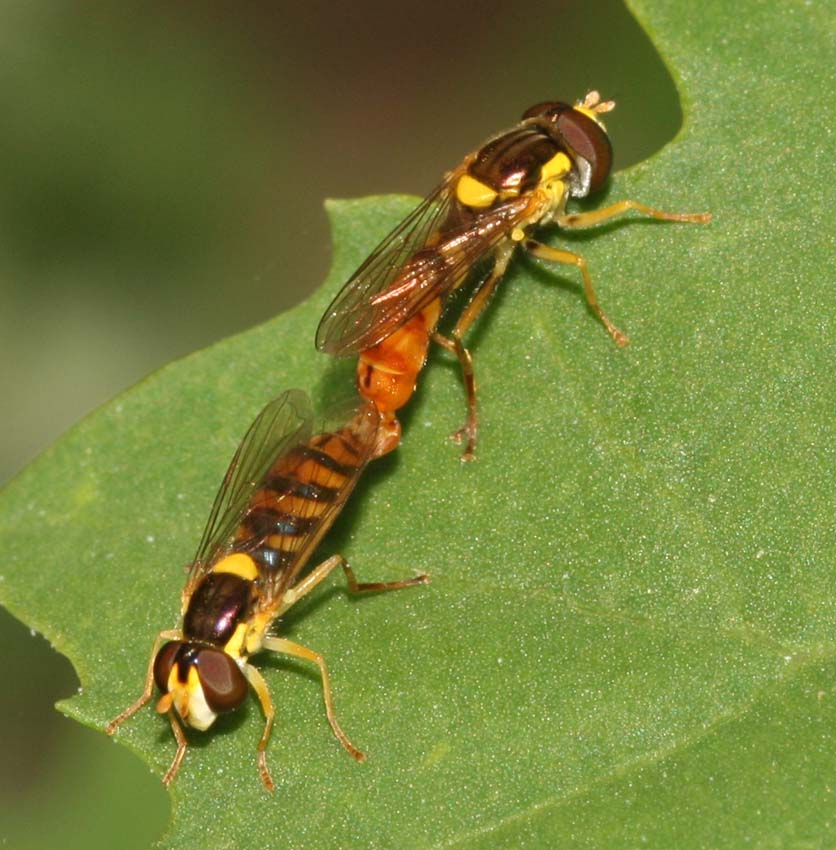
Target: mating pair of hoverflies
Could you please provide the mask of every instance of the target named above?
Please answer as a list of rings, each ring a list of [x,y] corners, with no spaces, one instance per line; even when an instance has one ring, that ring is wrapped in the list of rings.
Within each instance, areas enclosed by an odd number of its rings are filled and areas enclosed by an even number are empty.
[[[432,340],[455,355],[461,366],[467,401],[465,424],[453,437],[464,444],[463,460],[473,459],[477,436],[476,386],[472,358],[462,339],[500,282],[516,249],[579,270],[587,303],[619,346],[628,341],[600,307],[584,257],[537,241],[532,232],[550,222],[564,229],[589,228],[630,211],[664,221],[707,222],[711,215],[668,213],[627,199],[593,211],[567,212],[567,202],[594,193],[607,181],[612,165],[612,148],[601,117],[615,106],[592,91],[579,103],[545,102],[529,108],[516,126],[495,136],[467,156],[408,217],[387,236],[347,282],[327,310],[316,333],[317,349],[336,356],[358,355],[357,382],[361,402],[344,415],[314,429],[311,405],[303,392],[291,389],[270,402],[254,421],[233,458],[217,497],[182,594],[182,626],[156,637],[142,695],[106,727],[110,734],[151,699],[155,686],[161,692],[156,711],[167,716],[177,743],[176,755],[163,780],[167,785],[178,771],[187,747],[184,725],[205,731],[219,715],[239,707],[253,688],[266,718],[258,748],[258,768],[265,787],[275,787],[265,757],[275,711],[266,681],[248,659],[263,648],[315,663],[319,667],[327,718],[336,737],[355,759],[364,759],[337,722],[326,663],[318,652],[268,632],[275,620],[340,566],[352,591],[384,591],[427,582],[426,574],[386,583],[359,584],[347,563],[337,554],[306,571],[307,563],[344,505],[367,463],[397,447],[401,435],[396,413],[411,397]],[[470,297],[448,336],[436,329],[451,294],[467,283],[472,287]],[[475,270],[487,266],[487,271],[474,280]]]

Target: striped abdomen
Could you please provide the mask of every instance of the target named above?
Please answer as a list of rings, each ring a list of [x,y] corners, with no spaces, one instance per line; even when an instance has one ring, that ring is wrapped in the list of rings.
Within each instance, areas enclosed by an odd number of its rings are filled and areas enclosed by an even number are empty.
[[[336,431],[315,435],[305,444],[295,447],[279,458],[268,473],[264,486],[255,493],[236,533],[233,550],[246,551],[264,571],[278,579],[277,573],[285,573],[281,580],[286,587],[332,523],[369,457],[370,437],[359,430],[377,426],[377,418],[372,422],[366,414],[361,414],[352,423]]]

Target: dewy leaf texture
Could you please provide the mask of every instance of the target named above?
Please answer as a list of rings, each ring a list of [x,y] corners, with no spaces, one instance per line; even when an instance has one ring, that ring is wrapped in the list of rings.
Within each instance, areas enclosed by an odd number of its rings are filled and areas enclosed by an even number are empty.
[[[404,418],[404,446],[370,470],[321,552],[346,554],[361,581],[395,578],[420,570],[432,574],[430,586],[357,601],[342,592],[339,578],[292,611],[282,631],[323,653],[330,663],[340,721],[370,758],[362,767],[346,757],[327,729],[316,673],[278,659],[259,658],[279,711],[269,754],[279,791],[264,794],[254,764],[261,722],[256,702],[191,748],[173,789],[174,819],[163,846],[449,848],[830,846],[836,833],[833,530],[833,383],[826,342],[833,338],[831,140],[821,116],[831,91],[832,19],[817,5],[632,0],[630,4],[667,59],[682,91],[685,126],[660,155],[614,178],[609,199],[634,198],[663,208],[715,214],[710,226],[615,223],[564,241],[587,256],[602,302],[633,343],[618,351],[584,305],[575,274],[519,259],[470,341],[480,383],[481,437],[478,462],[463,467],[446,436],[462,423],[463,396],[456,367],[437,351]],[[248,423],[266,400],[292,385],[307,388],[319,402],[350,385],[354,366],[315,354],[311,339],[319,316],[341,283],[415,199],[373,198],[331,204],[336,260],[318,295],[290,313],[165,368],[79,424],[0,495],[2,602],[74,661],[85,693],[63,704],[65,712],[98,729],[137,695],[155,632],[176,624],[182,578],[222,473]],[[119,735],[162,775],[175,749],[166,725],[149,708],[125,726]]]

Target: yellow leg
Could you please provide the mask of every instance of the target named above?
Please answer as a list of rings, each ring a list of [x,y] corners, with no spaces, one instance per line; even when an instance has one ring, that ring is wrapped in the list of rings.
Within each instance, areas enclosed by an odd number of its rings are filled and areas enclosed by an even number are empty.
[[[467,462],[475,459],[475,448],[478,426],[478,420],[476,402],[476,384],[473,366],[472,357],[468,349],[464,347],[460,337],[453,334],[448,338],[435,331],[432,338],[435,342],[454,354],[459,361],[466,393],[467,414],[464,426],[453,433],[450,438],[459,445],[466,437],[465,448],[461,456],[462,462]]]
[[[277,616],[279,616],[312,590],[328,576],[337,567],[345,562],[341,555],[333,555],[318,565],[292,587],[285,591],[280,609]]]
[[[279,614],[283,613],[327,578],[335,568],[342,567],[347,579],[349,591],[353,593],[364,592],[379,592],[400,589],[421,584],[427,584],[430,577],[426,574],[421,574],[409,579],[386,582],[358,583],[353,571],[342,556],[334,555],[318,565],[302,579],[285,592]]]
[[[587,302],[605,326],[616,344],[623,348],[628,342],[628,337],[615,326],[599,305],[590,274],[585,259],[580,255],[567,251],[556,249],[532,239],[526,239],[523,244],[526,250],[536,257],[555,262],[575,266],[580,270],[584,285],[584,291]]]
[[[336,737],[351,756],[360,761],[365,760],[365,755],[352,744],[341,728],[336,718],[328,671],[324,658],[319,654],[308,648],[294,642],[279,637],[269,637],[264,640],[264,647],[272,651],[278,652],[315,663],[319,666],[327,718]],[[265,728],[265,736],[269,734],[269,728]],[[262,741],[266,747],[266,740],[264,736]],[[260,743],[259,750],[263,749]]]
[[[113,735],[117,729],[124,721],[132,716],[150,700],[154,688],[153,673],[154,664],[161,642],[169,640],[180,640],[182,636],[180,630],[169,630],[158,633],[153,646],[147,670],[144,689],[140,697],[132,704],[107,724],[105,732],[109,735]]]
[[[482,312],[500,280],[504,275],[514,247],[512,242],[502,244],[497,252],[493,268],[490,273],[476,289],[448,338],[438,332],[433,333],[433,340],[456,356],[460,363],[466,393],[467,413],[465,425],[452,434],[452,439],[459,445],[465,439],[465,449],[461,457],[464,462],[474,460],[478,426],[476,398],[476,382],[471,353],[462,343],[462,338],[471,325]]]
[[[408,579],[398,580],[384,582],[376,582],[358,583],[352,568],[341,558],[343,569],[347,579],[350,592],[354,593],[379,592],[401,589],[427,583],[429,582],[429,574],[423,573]]]
[[[178,746],[173,760],[162,781],[165,786],[169,785],[175,777],[178,772],[186,751],[188,744],[185,734],[176,717],[173,709],[169,709],[167,713],[172,730]]]
[[[245,673],[259,700],[265,717],[265,726],[258,747],[258,768],[263,784],[268,791],[273,791],[275,786],[266,762],[266,750],[275,717],[275,709],[266,682],[256,668],[247,665]]]
[[[335,568],[343,567],[350,592],[376,592],[400,589],[429,582],[429,577],[424,573],[409,579],[387,582],[358,583],[353,571],[342,556],[334,555],[317,566],[297,584],[285,592],[279,614],[282,613],[326,579]],[[334,708],[329,675],[324,658],[312,650],[288,640],[277,637],[266,637],[261,644],[264,648],[316,663],[320,670],[327,718],[335,735],[347,751],[359,761],[365,760],[364,754],[351,743],[339,725]],[[272,791],[275,786],[266,763],[266,750],[274,722],[275,710],[266,682],[256,668],[247,665],[245,673],[259,700],[265,716],[265,726],[258,745],[259,771],[265,787]]]
[[[711,213],[690,214],[686,213],[671,213],[656,209],[632,200],[624,200],[602,208],[581,213],[565,214],[555,218],[555,222],[559,227],[580,229],[594,226],[630,211],[635,211],[658,220],[678,222],[706,223],[711,220]]]

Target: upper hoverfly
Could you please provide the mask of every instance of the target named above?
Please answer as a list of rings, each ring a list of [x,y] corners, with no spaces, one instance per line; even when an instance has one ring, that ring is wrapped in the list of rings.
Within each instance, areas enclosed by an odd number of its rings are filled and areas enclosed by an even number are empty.
[[[357,375],[358,390],[378,407],[393,444],[397,444],[400,429],[394,414],[411,397],[431,339],[455,354],[461,364],[467,397],[466,425],[453,436],[466,442],[462,460],[473,459],[477,433],[476,386],[471,355],[461,342],[464,334],[484,308],[518,246],[540,258],[579,268],[587,302],[620,347],[628,341],[600,307],[584,257],[545,245],[529,236],[534,228],[552,221],[562,228],[588,228],[632,210],[663,221],[708,222],[711,214],[668,213],[627,199],[598,210],[574,214],[565,212],[568,199],[585,197],[603,186],[611,171],[612,148],[600,115],[614,108],[613,101],[602,102],[595,90],[574,106],[560,102],[543,102],[528,109],[517,126],[492,138],[447,174],[437,188],[378,246],[343,287],[322,318],[316,336],[317,348],[336,357],[360,353]],[[493,263],[486,275],[476,283],[470,299],[448,337],[435,330],[449,295],[467,280],[471,271],[485,258]]]
[[[342,557],[334,555],[303,575],[303,568],[348,498],[367,462],[387,450],[385,435],[379,429],[379,413],[369,401],[340,418],[338,426],[313,434],[311,407],[305,393],[291,389],[270,402],[252,424],[232,460],[217,497],[182,594],[182,628],[160,632],[154,644],[142,695],[106,727],[109,735],[150,700],[155,683],[161,694],[156,711],[167,714],[179,748],[162,782],[168,784],[176,775],[187,747],[183,724],[205,731],[220,714],[241,706],[251,685],[265,714],[265,725],[258,746],[258,766],[263,783],[270,791],[274,787],[265,756],[275,711],[265,680],[248,657],[265,648],[316,663],[320,671],[327,718],[336,737],[353,757],[360,761],[365,757],[348,739],[336,719],[327,667],[321,654],[289,640],[266,634],[272,623],[339,566],[344,569],[351,592],[397,589],[428,581],[425,575],[395,582],[359,584]]]

